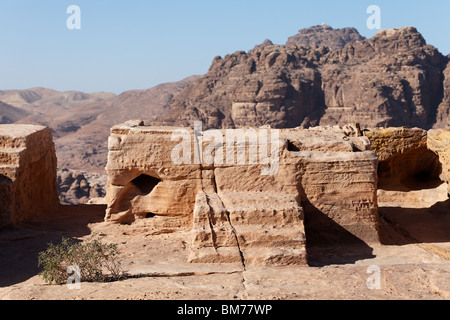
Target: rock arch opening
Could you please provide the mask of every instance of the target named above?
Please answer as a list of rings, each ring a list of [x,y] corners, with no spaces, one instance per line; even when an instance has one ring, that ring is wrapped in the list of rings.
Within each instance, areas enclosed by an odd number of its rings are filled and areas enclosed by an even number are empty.
[[[110,211],[113,212],[119,216],[117,221],[124,224],[132,223],[137,217],[142,218],[150,217],[149,214],[154,215],[152,208],[152,193],[155,189],[163,181],[155,177],[143,173],[138,176],[119,188],[118,193],[113,203],[110,208]]]

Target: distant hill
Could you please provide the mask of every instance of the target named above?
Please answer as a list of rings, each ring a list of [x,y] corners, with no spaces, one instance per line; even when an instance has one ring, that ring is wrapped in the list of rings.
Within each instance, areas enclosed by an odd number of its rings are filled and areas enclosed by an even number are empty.
[[[58,160],[58,166],[62,168],[78,169],[102,172],[106,166],[107,156],[107,144],[110,127],[130,119],[138,118],[149,122],[153,117],[164,112],[166,107],[174,96],[198,77],[194,76],[178,82],[162,84],[150,89],[128,91],[118,95],[110,93],[87,93],[75,91],[63,92],[45,88],[35,88],[24,90],[6,90],[0,91],[0,122],[5,123],[27,123],[44,125],[50,127],[53,131]]]
[[[28,112],[22,109],[18,108],[15,107],[0,101],[0,124],[8,124],[15,123],[28,116]]]

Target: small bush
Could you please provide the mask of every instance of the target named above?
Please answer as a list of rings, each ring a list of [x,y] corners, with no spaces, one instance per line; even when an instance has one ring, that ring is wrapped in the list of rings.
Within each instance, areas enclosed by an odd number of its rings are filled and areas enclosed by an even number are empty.
[[[118,251],[117,244],[104,244],[93,235],[89,240],[83,243],[78,243],[71,239],[63,238],[60,244],[56,245],[50,243],[48,249],[38,254],[38,266],[43,268],[40,274],[48,284],[54,283],[60,285],[66,283],[69,276],[66,269],[70,266],[77,266],[80,271],[80,280],[86,282],[103,282],[107,280],[119,280],[123,275],[120,264],[117,260]],[[105,275],[105,271],[110,273]]]

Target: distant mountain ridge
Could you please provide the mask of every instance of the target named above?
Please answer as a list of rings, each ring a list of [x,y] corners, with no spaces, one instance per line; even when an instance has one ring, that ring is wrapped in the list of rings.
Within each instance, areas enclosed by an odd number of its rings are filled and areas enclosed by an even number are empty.
[[[131,90],[118,95],[103,92],[87,93],[76,91],[61,92],[46,88],[33,88],[25,90],[0,90],[0,123],[25,123],[45,125],[52,128],[56,147],[59,167],[100,172],[104,171],[107,159],[107,143],[110,127],[118,123],[135,118],[142,118],[148,122],[156,115],[163,113],[171,99],[188,84],[195,80],[198,76],[193,76],[178,82],[162,84],[146,90]]]

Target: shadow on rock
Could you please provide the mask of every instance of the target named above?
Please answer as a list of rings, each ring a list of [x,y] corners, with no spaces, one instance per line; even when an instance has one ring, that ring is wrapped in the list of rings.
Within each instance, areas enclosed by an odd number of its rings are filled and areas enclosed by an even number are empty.
[[[375,258],[373,254],[373,250],[369,245],[342,227],[311,204],[305,204],[305,214],[306,248],[308,260],[308,265],[312,267],[321,267],[329,265],[333,265],[352,264],[359,260]]]
[[[379,213],[382,220],[380,231],[380,239],[382,244],[387,245],[404,245],[414,243],[437,243],[450,242],[450,198],[446,201],[440,202],[429,208],[414,208],[392,207],[379,207]]]

